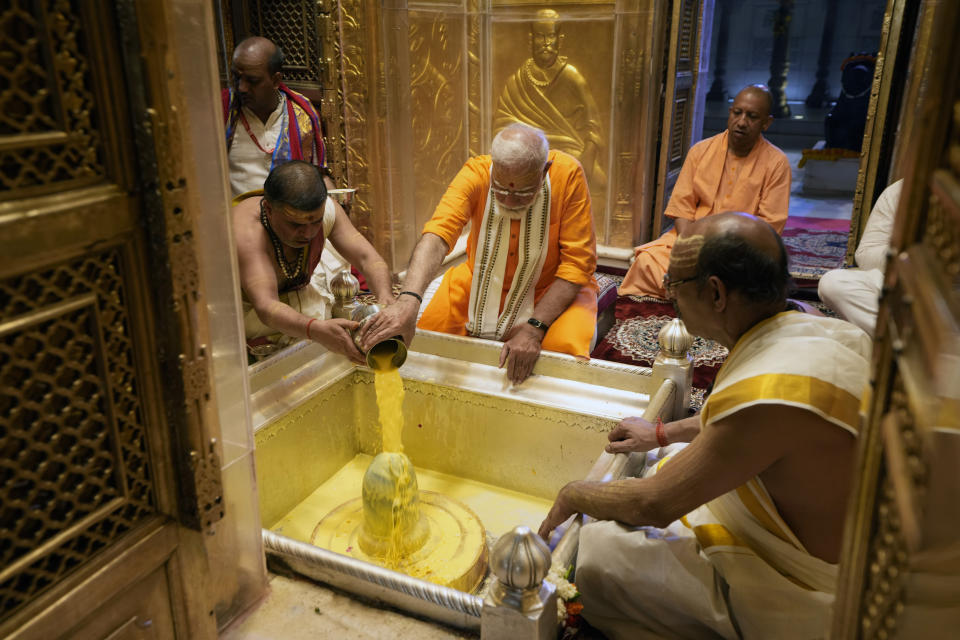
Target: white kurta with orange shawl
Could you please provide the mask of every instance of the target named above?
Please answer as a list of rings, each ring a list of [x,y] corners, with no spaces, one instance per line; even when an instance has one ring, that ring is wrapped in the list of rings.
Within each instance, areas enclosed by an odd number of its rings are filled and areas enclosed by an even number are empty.
[[[535,285],[534,302],[538,302],[558,277],[582,287],[572,304],[553,322],[542,343],[543,350],[566,353],[581,357],[589,357],[589,347],[595,331],[597,285],[593,275],[596,268],[596,243],[588,189],[580,163],[568,154],[554,150],[548,154],[552,163],[549,173],[551,188],[550,219],[545,258],[539,279]],[[452,182],[423,231],[438,235],[452,248],[465,225],[471,223],[466,262],[449,269],[418,323],[419,328],[466,336],[471,286],[481,223],[490,187],[491,156],[480,156],[469,159]],[[510,244],[500,301],[501,310],[518,264],[519,219],[511,222]]]
[[[694,221],[716,213],[739,211],[753,214],[771,224],[778,233],[782,233],[787,220],[791,182],[790,164],[784,153],[761,136],[749,154],[743,158],[731,157],[728,153],[727,131],[693,145],[688,153],[665,211],[666,216]],[[635,249],[635,261],[630,267],[618,292],[621,295],[645,295],[666,298],[662,286],[662,278],[669,264],[669,257],[677,235],[674,228],[655,240]]]
[[[758,477],[698,508],[664,529],[625,526],[611,521],[591,523],[581,530],[576,582],[583,595],[584,617],[611,638],[746,638],[809,639],[826,637],[835,588],[837,566],[809,554],[784,520]],[[704,427],[756,404],[784,404],[809,410],[854,435],[858,430],[860,397],[868,382],[871,342],[864,332],[845,321],[789,311],[762,322],[741,337],[721,369],[700,417]],[[661,451],[648,453],[648,462],[654,461]]]

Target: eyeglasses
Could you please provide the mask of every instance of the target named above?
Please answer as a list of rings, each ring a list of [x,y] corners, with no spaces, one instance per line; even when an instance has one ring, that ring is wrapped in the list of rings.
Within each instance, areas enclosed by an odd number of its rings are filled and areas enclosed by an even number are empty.
[[[504,189],[491,185],[491,191],[496,195],[504,197],[513,197],[523,199],[533,197],[538,192],[539,187],[531,189],[522,190],[516,191]]]
[[[662,284],[664,289],[669,292],[673,288],[677,287],[685,283],[697,280],[699,276],[697,275],[690,277],[677,280],[671,280],[669,273],[664,273],[662,280]]]
[[[534,197],[540,189],[542,185],[543,178],[547,173],[552,164],[552,160],[545,163],[540,180],[536,187],[520,190],[512,190],[504,189],[498,186],[495,180],[491,180],[491,184],[490,189],[493,194],[503,197],[512,197],[522,199],[528,199]]]

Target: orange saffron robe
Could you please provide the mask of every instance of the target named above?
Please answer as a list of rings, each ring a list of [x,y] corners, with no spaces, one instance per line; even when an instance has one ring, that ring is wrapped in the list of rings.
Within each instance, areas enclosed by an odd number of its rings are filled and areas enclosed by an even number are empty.
[[[555,149],[548,154],[553,163],[549,170],[551,186],[550,219],[546,258],[533,296],[537,304],[557,277],[582,286],[573,302],[551,325],[542,342],[542,349],[588,358],[591,341],[595,332],[598,288],[594,276],[596,268],[596,242],[588,187],[580,164],[574,157]],[[491,157],[487,155],[469,159],[451,183],[423,231],[439,235],[452,249],[466,223],[471,222],[465,262],[449,269],[418,323],[419,328],[465,336],[476,251],[484,207],[490,188]],[[510,244],[500,301],[501,310],[518,262],[519,220],[512,220]]]
[[[779,234],[787,222],[791,181],[791,171],[789,161],[783,152],[761,136],[749,154],[743,158],[728,157],[727,131],[693,145],[687,155],[665,212],[666,216],[694,221],[716,213],[731,211],[740,211],[752,214],[768,222]],[[635,260],[630,267],[618,292],[621,295],[653,296],[665,299],[666,294],[662,286],[662,279],[668,268],[670,254],[678,232],[674,228],[653,241],[635,248]]]

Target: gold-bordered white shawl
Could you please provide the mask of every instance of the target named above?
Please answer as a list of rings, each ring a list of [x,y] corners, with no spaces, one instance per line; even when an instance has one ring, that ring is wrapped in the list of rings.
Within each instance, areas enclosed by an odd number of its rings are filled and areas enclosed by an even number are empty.
[[[871,346],[870,338],[860,329],[845,321],[787,310],[760,323],[741,336],[717,374],[713,389],[701,412],[701,424],[707,425],[750,406],[765,404],[780,404],[804,408],[854,434],[858,433],[861,396],[867,387]]]
[[[490,190],[487,196],[476,250],[471,284],[467,329],[467,334],[487,339],[500,339],[516,324],[526,321],[533,314],[535,286],[540,277],[547,253],[547,242],[549,235],[551,200],[550,178],[546,176],[537,197],[527,210],[516,214],[501,209]],[[509,250],[511,219],[520,218],[518,263],[501,312],[499,306]]]

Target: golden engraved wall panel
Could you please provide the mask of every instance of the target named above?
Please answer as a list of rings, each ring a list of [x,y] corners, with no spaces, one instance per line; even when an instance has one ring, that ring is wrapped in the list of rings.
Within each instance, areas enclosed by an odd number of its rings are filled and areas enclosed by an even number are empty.
[[[450,181],[462,165],[469,148],[465,130],[468,124],[467,87],[464,64],[465,49],[465,16],[416,11],[409,15],[409,87],[411,148],[409,152],[413,167],[414,201],[412,229],[398,229],[399,233],[414,240],[419,236],[419,231],[430,217]],[[408,255],[413,246],[408,240],[400,255]]]
[[[379,18],[376,6],[362,0],[340,0],[338,18],[340,25],[340,46],[338,58],[341,69],[340,88],[342,95],[343,126],[346,144],[347,172],[351,186],[358,189],[351,210],[351,217],[354,224],[365,236],[372,239],[379,252],[392,267],[396,268],[393,258],[371,220],[371,211],[380,201],[373,187],[375,168],[371,166],[375,148],[376,96],[375,91],[379,83],[380,68],[377,62],[377,25]]]
[[[303,5],[289,0],[278,3],[252,2],[268,37],[291,38],[295,20],[266,15],[266,10],[315,22],[326,67],[317,72],[323,84],[325,131],[335,174],[358,190],[350,213],[354,223],[396,271],[403,269],[423,226],[458,169],[470,156],[488,152],[492,135],[496,132],[498,104],[508,80],[534,58],[530,29],[538,11],[548,7],[558,11],[561,36],[559,54],[576,77],[569,86],[585,87],[594,105],[590,110],[598,145],[589,175],[598,243],[621,248],[632,247],[637,237],[648,233],[656,180],[657,139],[665,43],[663,21],[669,17],[665,0],[637,4],[621,0],[540,2],[472,0],[434,2],[412,0],[384,3],[373,0],[319,0],[310,15]],[[694,47],[698,2],[687,3],[687,48]],[[690,128],[681,103],[675,123]],[[683,58],[693,64],[692,53]],[[335,159],[342,148],[343,161]]]
[[[11,0],[0,9],[0,193],[4,199],[30,196],[93,183],[103,178],[105,173],[101,136],[96,123],[97,111],[91,86],[89,57],[79,14],[78,3],[65,0]]]
[[[147,451],[140,385],[135,367],[124,265],[119,250],[109,250],[0,280],[0,489],[0,619],[6,618],[18,607],[86,561],[156,510],[153,479]]]
[[[468,116],[469,156],[481,155],[484,144],[484,139],[489,138],[486,123],[482,120],[481,109],[485,93],[484,89],[481,62],[481,50],[485,43],[483,37],[486,32],[487,19],[481,12],[481,0],[467,0],[467,50]]]
[[[611,5],[561,6],[545,10],[532,7],[523,11],[493,12],[490,38],[498,45],[491,47],[492,135],[513,121],[521,121],[543,129],[550,141],[551,148],[566,151],[580,160],[590,187],[593,213],[599,241],[604,242],[605,238],[611,131],[610,117],[616,58],[614,51],[616,16]]]

